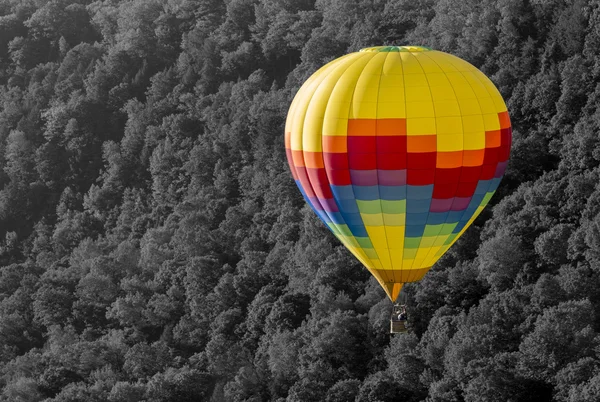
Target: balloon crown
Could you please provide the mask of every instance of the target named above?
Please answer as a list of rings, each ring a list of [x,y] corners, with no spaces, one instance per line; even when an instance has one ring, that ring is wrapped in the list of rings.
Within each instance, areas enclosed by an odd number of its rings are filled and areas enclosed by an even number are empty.
[[[422,46],[378,46],[374,47],[364,48],[359,51],[361,52],[423,52],[430,51],[433,49],[428,47]]]

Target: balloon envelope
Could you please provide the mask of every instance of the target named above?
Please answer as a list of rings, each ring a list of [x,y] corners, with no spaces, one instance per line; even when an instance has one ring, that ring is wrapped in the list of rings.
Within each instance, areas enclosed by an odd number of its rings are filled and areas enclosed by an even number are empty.
[[[416,46],[388,46],[368,48],[336,59],[315,72],[298,91],[289,109],[285,132],[285,144],[291,172],[306,201],[335,235],[377,279],[392,301],[396,299],[403,283],[419,281],[477,217],[495,192],[506,168],[511,144],[511,127],[506,105],[493,83],[481,72],[466,61],[446,53]]]

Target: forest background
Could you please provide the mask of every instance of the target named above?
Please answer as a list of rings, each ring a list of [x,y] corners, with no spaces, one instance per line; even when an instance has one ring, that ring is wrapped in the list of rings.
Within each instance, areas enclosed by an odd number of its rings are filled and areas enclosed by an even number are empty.
[[[600,0],[102,0],[0,0],[0,401],[290,401],[599,401],[600,389]],[[380,287],[305,205],[286,166],[283,138],[284,121],[289,103],[302,82],[324,63],[353,50],[380,44],[425,45],[463,57],[489,75],[504,96],[512,118],[514,141],[509,169],[490,206],[422,282],[407,286],[414,333],[389,337],[390,304]]]

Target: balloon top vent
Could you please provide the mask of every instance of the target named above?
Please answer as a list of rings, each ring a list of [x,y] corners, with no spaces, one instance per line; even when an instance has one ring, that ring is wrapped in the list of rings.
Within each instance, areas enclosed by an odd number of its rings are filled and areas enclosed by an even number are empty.
[[[428,47],[420,46],[378,46],[374,47],[364,48],[359,51],[364,52],[412,52],[410,53],[417,52],[422,52],[431,51],[432,49]]]

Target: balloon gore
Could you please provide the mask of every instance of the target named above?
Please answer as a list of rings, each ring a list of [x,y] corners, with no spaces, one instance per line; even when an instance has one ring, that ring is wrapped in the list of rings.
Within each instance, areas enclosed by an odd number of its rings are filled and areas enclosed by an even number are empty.
[[[336,59],[315,72],[300,88],[289,109],[285,131],[285,146],[292,175],[306,201],[333,233],[377,279],[392,301],[396,299],[403,284],[420,280],[439,258],[445,253],[482,211],[497,188],[506,168],[511,146],[511,124],[505,103],[493,83],[479,70],[464,60],[443,52],[416,46],[387,46],[368,48]]]

